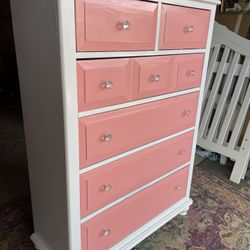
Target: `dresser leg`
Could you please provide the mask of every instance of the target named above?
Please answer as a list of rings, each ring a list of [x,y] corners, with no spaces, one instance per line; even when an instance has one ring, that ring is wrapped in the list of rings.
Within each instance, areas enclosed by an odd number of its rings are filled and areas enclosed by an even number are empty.
[[[180,215],[184,216],[188,214],[187,213],[190,207],[188,205],[188,207],[181,211],[180,214]]]

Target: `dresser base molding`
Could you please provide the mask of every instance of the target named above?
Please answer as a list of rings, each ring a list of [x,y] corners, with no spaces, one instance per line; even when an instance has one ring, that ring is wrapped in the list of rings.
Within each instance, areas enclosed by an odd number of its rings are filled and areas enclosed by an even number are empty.
[[[133,233],[128,236],[123,240],[110,249],[113,250],[129,250],[134,247],[161,227],[172,219],[179,214],[182,215],[186,215],[189,209],[193,202],[192,199],[188,198],[184,198],[174,205],[166,210],[156,217],[137,230]],[[34,244],[36,249],[39,250],[52,250],[49,246],[42,238],[39,234],[35,233],[31,234],[31,239]]]
[[[53,249],[49,246],[48,245],[42,238],[38,233],[33,233],[30,238],[31,238],[31,240],[34,244],[34,245],[37,250],[51,250]]]
[[[111,248],[110,250],[130,250],[161,227],[172,219],[179,214],[183,215],[183,211],[187,212],[189,208],[192,204],[193,203],[192,199],[188,198],[184,198],[168,209],[166,210],[156,217],[134,232],[128,236],[123,240]]]

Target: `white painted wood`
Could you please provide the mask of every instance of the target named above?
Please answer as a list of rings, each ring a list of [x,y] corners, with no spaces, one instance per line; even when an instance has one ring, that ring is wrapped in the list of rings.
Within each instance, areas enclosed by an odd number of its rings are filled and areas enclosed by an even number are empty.
[[[166,55],[185,54],[203,53],[207,50],[203,49],[190,49],[186,50],[167,50],[147,51],[140,51],[120,52],[76,52],[76,58],[79,59],[87,59],[106,58],[115,58],[120,57],[118,58],[129,57],[156,56]]]
[[[145,189],[155,184],[169,176],[173,174],[190,165],[190,162],[188,162],[184,164],[169,172],[154,180],[136,189],[124,196],[111,203],[104,207],[89,215],[84,218],[81,219],[81,223],[83,223],[87,221],[101,213],[105,211],[123,201]]]
[[[158,144],[163,142],[174,138],[178,136],[182,135],[195,129],[196,128],[192,127],[187,129],[171,135],[152,142],[147,144],[145,144],[136,148],[120,154],[97,163],[84,168],[79,171],[80,174],[83,174],[90,171],[103,166],[114,161],[125,157],[135,153],[140,152],[140,151]]]
[[[228,158],[226,156],[222,155],[220,157],[220,164],[225,165],[226,165]]]
[[[221,82],[223,74],[222,73],[224,69],[225,64],[229,55],[230,49],[226,47],[224,51],[223,52],[222,58],[220,64],[217,75],[216,75],[212,89],[206,105],[206,107],[203,114],[203,119],[201,120],[200,127],[201,131],[204,131],[206,126],[208,126],[208,122],[210,119],[211,118],[215,103],[215,102],[220,85],[219,83]],[[209,139],[210,138],[206,139],[209,140]]]
[[[195,129],[191,162],[189,162],[191,170],[189,176],[187,194],[185,198],[134,232],[111,249],[130,249],[161,226],[178,214],[186,210],[193,202],[189,199],[199,116],[201,112],[200,108],[202,99],[209,56],[215,10],[218,0],[151,0],[160,4],[165,3],[197,8],[212,10],[207,45],[206,49],[174,50],[158,50],[157,44],[154,51],[104,52],[75,52],[75,31],[74,0],[25,0],[21,1],[11,0],[12,11],[20,81],[23,107],[26,140],[28,156],[35,232],[31,237],[36,246],[40,250],[81,250],[80,227],[79,175],[120,158],[139,151],[156,144]],[[205,58],[201,88],[197,88],[126,103],[79,113],[77,111],[77,88],[75,62],[79,59],[112,58],[123,57],[186,54],[205,53]],[[142,146],[88,167],[79,171],[78,124],[78,118],[164,99],[198,91],[200,91],[199,108],[195,128],[191,128]],[[159,8],[157,29],[156,42],[159,42],[160,22],[160,10]],[[140,191],[138,188],[120,199],[117,203]],[[152,185],[161,179],[157,179],[147,185]],[[104,207],[99,213],[110,207]],[[112,203],[107,206],[112,206],[116,203]],[[91,216],[96,216],[95,212]]]
[[[248,143],[249,131],[246,132],[244,136],[245,139],[239,147],[238,142],[243,127],[250,104],[250,89],[249,85],[250,69],[250,44],[249,40],[244,39],[230,31],[224,27],[216,23],[213,39],[213,52],[219,47],[231,52],[226,61],[223,54],[219,61],[212,56],[210,62],[208,77],[205,96],[203,103],[204,109],[209,109],[209,112],[205,112],[201,120],[201,125],[199,132],[198,144],[202,147],[210,151],[216,152],[222,154],[221,163],[224,163],[227,158],[235,159],[235,163],[230,180],[239,183],[246,172],[249,160],[250,148]],[[212,73],[218,74],[215,79],[211,78]],[[226,75],[224,83],[222,80],[222,74]],[[214,84],[210,92],[208,85]],[[219,89],[223,89],[219,95],[218,91]],[[209,106],[213,100],[213,107]],[[214,115],[211,117],[211,112]]]
[[[60,52],[58,41],[57,1],[53,0],[26,0],[22,1],[16,0],[11,0],[11,6],[13,27],[20,85],[24,123],[26,146],[28,161],[30,185],[33,217],[34,229],[52,249],[69,250],[68,204],[66,176],[65,148],[64,133],[64,114],[62,92]]]
[[[236,126],[234,128],[229,142],[228,147],[234,149],[237,144],[239,137],[241,133],[241,131],[245,121],[245,117],[247,116],[247,113],[249,109],[250,103],[250,85],[249,83],[248,89],[244,97],[244,100],[240,109],[240,111],[237,118],[236,122]]]
[[[205,85],[206,81],[206,77],[208,64],[210,53],[210,49],[213,32],[214,22],[216,10],[216,6],[214,5],[212,6],[211,7],[211,13],[210,22],[209,26],[207,43],[206,47],[206,51],[204,61],[202,76],[201,81],[200,94],[198,104],[197,114],[196,118],[195,129],[194,134],[192,151],[190,168],[186,197],[190,197],[192,178],[193,174],[193,170],[195,158],[195,154],[198,137],[198,133],[199,123],[201,115],[202,105],[203,98]]]
[[[228,71],[228,75],[226,76],[226,80],[221,95],[219,99],[219,101],[217,101],[218,104],[216,108],[214,116],[209,132],[207,139],[208,141],[212,141],[214,138],[215,134],[217,131],[219,124],[220,121],[226,106],[226,103],[231,86],[233,81],[233,77],[235,76],[235,72],[237,67],[238,60],[239,62],[240,54],[236,52],[233,58],[232,63],[230,66],[230,70]],[[218,81],[217,85],[220,86],[219,82]],[[211,93],[210,93],[209,96],[213,94]],[[221,74],[223,74],[222,71]]]
[[[246,74],[249,69],[250,58],[247,57],[244,62],[243,65],[240,75],[237,81],[235,89],[232,97],[230,101],[230,104],[227,111],[226,117],[225,117],[217,143],[223,145],[224,142],[228,133],[234,114],[238,101],[240,97],[243,86],[243,83],[245,79],[246,75]]]
[[[232,173],[230,177],[230,180],[236,183],[240,183],[241,179],[244,178],[244,175],[248,166],[250,158],[250,123],[249,121],[248,125],[240,150],[233,169]]]
[[[61,78],[62,92],[64,116],[64,129],[65,151],[66,173],[67,197],[68,219],[69,250],[81,249],[81,230],[79,221],[80,219],[80,200],[79,169],[79,153],[78,118],[78,101],[77,88],[76,65],[75,50],[76,52],[75,29],[75,10],[74,1],[70,1],[58,1],[58,18],[59,40],[61,67]]]

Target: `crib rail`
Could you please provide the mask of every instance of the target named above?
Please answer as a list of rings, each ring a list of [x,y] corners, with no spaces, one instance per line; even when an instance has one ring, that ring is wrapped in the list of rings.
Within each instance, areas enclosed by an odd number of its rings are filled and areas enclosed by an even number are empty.
[[[235,160],[234,168],[230,179],[238,184],[245,174],[249,160],[250,154],[250,125],[247,119],[247,115],[249,111],[250,99],[250,41],[241,37],[230,31],[225,27],[216,23],[214,31],[206,84],[205,88],[198,140],[198,144],[204,148]],[[242,129],[244,124],[248,125],[245,133],[242,137]]]

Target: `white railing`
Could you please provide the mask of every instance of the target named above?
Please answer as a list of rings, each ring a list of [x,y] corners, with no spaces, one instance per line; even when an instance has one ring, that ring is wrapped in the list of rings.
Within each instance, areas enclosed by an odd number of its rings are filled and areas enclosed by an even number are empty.
[[[249,117],[250,91],[250,40],[245,39],[234,33],[228,30],[225,26],[215,23],[211,52],[205,89],[203,102],[202,113],[199,130],[198,145],[210,151],[221,154],[221,163],[225,163],[228,156],[235,161],[230,180],[239,183],[241,179],[245,177],[250,156],[250,126]],[[245,129],[245,133],[243,133],[243,126]]]

